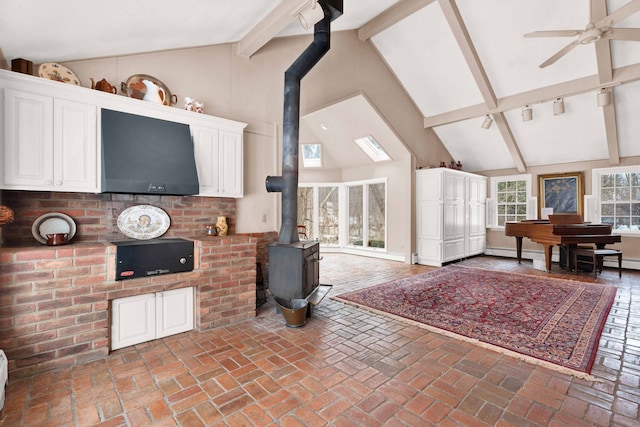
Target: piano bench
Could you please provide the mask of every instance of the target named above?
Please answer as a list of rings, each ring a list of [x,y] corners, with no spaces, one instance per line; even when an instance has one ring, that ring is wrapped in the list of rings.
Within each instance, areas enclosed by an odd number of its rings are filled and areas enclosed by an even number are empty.
[[[583,263],[589,263],[593,266],[594,278],[596,278],[598,273],[602,273],[603,265],[603,259],[606,257],[617,256],[618,260],[618,270],[619,276],[621,279],[622,269],[622,251],[614,249],[603,249],[583,248],[579,247],[572,251],[573,253],[573,262],[575,267],[576,274],[578,274],[577,262],[579,255],[583,257],[581,261]]]

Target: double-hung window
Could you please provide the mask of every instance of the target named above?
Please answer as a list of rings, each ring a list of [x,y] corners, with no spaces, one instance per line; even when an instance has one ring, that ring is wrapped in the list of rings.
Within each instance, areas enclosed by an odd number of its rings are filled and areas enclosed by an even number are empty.
[[[592,178],[593,196],[596,202],[596,221],[605,224],[611,224],[614,231],[633,234],[640,233],[640,166],[632,166],[630,167],[623,167],[592,169]]]
[[[534,215],[531,211],[531,174],[519,175],[492,177],[490,181],[491,183],[491,198],[487,202],[488,211],[487,220],[489,226],[494,227],[504,227],[506,222],[511,221],[521,221],[530,218]]]

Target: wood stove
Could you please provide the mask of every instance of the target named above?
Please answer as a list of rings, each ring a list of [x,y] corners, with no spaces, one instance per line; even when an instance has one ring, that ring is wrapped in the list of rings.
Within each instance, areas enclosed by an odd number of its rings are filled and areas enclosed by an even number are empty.
[[[299,241],[291,244],[282,244],[276,243],[269,245],[269,289],[272,294],[282,299],[289,300],[306,298],[319,286],[319,241]]]

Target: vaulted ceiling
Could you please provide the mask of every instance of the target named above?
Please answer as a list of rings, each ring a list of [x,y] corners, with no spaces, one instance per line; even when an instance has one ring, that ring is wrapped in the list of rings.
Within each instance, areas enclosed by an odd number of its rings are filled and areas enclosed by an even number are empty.
[[[578,161],[607,160],[612,165],[618,164],[620,157],[640,156],[640,120],[636,119],[640,104],[640,42],[600,39],[594,43],[578,44],[550,66],[538,66],[578,37],[524,38],[523,34],[543,30],[583,30],[590,21],[596,22],[614,12],[612,28],[640,28],[640,0],[344,0],[344,14],[332,24],[332,31],[356,29],[361,40],[372,43],[424,115],[424,126],[433,128],[454,159],[462,162],[466,170],[476,171],[514,168],[523,172],[529,167]],[[238,42],[239,54],[250,56],[273,37],[308,33],[290,15],[309,0],[191,0],[182,3],[169,0],[121,0],[97,1],[68,0],[62,4],[54,2],[0,0],[0,59],[27,58],[36,63],[57,62],[233,42]],[[596,92],[603,88],[612,93],[612,102],[603,107],[596,104]],[[565,114],[553,115],[553,100],[564,98]],[[521,111],[526,104],[533,109],[533,120],[523,121]],[[480,127],[487,113],[495,120],[488,130]],[[629,17],[617,19],[619,9],[629,12]]]

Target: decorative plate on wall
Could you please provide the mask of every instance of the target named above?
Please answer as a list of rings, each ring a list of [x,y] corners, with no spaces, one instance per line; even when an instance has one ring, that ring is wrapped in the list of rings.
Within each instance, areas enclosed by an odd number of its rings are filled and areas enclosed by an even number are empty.
[[[68,83],[80,86],[80,82],[73,72],[67,68],[59,64],[55,63],[45,63],[39,66],[39,77],[46,78],[52,80]]]
[[[126,209],[118,216],[117,225],[122,233],[129,237],[140,240],[147,240],[162,236],[168,229],[170,225],[170,219],[167,213],[163,210],[157,207],[149,205],[138,205]]]
[[[47,234],[58,234],[56,233],[68,234],[68,240],[70,240],[76,235],[76,225],[73,219],[67,215],[62,213],[49,213],[41,216],[35,220],[32,226],[32,234],[37,241],[43,244],[47,244]]]

